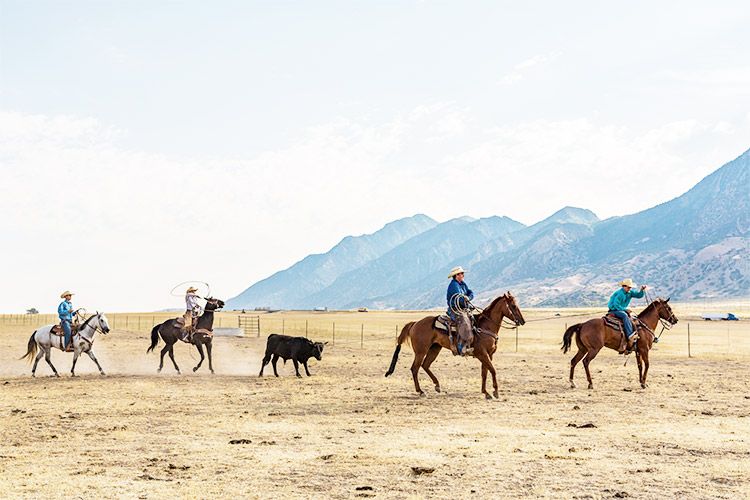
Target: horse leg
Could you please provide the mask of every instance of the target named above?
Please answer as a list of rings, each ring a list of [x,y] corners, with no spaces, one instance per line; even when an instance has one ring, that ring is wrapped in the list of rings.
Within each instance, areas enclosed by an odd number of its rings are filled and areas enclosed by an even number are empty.
[[[74,372],[75,366],[77,362],[79,356],[79,352],[78,349],[74,349],[74,356],[71,369],[71,376],[74,377],[76,376]]]
[[[648,373],[649,365],[649,354],[647,349],[644,349],[644,350],[641,355],[643,359],[644,366],[644,370],[641,382],[641,387],[645,389],[646,388],[648,387],[646,383],[647,371]]]
[[[170,347],[168,343],[161,349],[160,354],[160,363],[159,367],[157,370],[158,374],[162,371],[164,362],[164,357],[167,352],[168,352]]]
[[[38,363],[40,360],[45,354],[44,350],[40,349],[40,350],[36,356],[35,359],[32,369],[32,377],[35,377],[35,373]]]
[[[439,344],[433,344],[429,349],[427,354],[422,364],[422,367],[434,383],[436,392],[440,393],[441,391],[440,384],[437,378],[430,369],[431,364],[436,358],[440,352],[442,348]]]
[[[639,351],[638,349],[635,353],[638,368],[639,374],[639,384],[640,382],[643,387],[643,369],[641,356]]]
[[[277,370],[277,362],[279,358],[279,355],[275,354],[274,354],[271,361],[275,377],[279,377]]]
[[[488,370],[485,364],[481,363],[482,384],[482,392],[483,394],[487,394],[486,389],[486,382]]]
[[[180,374],[181,374],[181,372],[175,360],[173,348],[174,344],[170,344],[168,354],[169,352],[169,356],[172,361],[176,371]]]
[[[593,384],[590,372],[589,365],[591,361],[595,358],[601,348],[601,347],[589,350],[586,356],[583,360],[583,364],[585,369],[588,382],[588,389],[593,389]]]
[[[105,374],[97,359],[92,350],[88,350],[87,353],[91,360],[95,363],[99,370],[101,375],[104,376]]]
[[[575,366],[585,357],[587,352],[581,347],[579,347],[579,350],[575,356],[571,359],[570,364],[570,374],[569,379],[571,388],[576,388],[576,385],[574,381],[574,374]]]
[[[416,391],[419,395],[423,396],[424,394],[419,384],[418,377],[418,373],[424,359],[426,355],[426,352],[422,352],[422,350],[417,350],[418,348],[414,346],[415,357],[412,365],[411,370]]]
[[[475,355],[480,361],[484,372],[485,370],[490,372],[492,376],[493,380],[493,395],[495,398],[499,398],[499,393],[497,381],[496,376],[496,371],[493,364],[491,359],[486,352],[478,353],[477,354],[475,350]],[[482,392],[487,400],[492,399],[492,397],[486,390],[486,372],[483,377]]]
[[[51,348],[48,347],[44,349],[44,353],[45,359],[49,366],[50,366],[54,373],[55,377],[59,377],[59,375],[55,367],[54,366],[51,362]]]
[[[209,338],[209,342],[206,344],[207,358],[208,356],[209,369],[212,374],[214,374],[214,370],[212,364],[212,344]]]
[[[193,372],[196,372],[200,367],[205,358],[201,342],[196,339],[196,341],[195,345],[201,357],[197,365],[193,368]]]

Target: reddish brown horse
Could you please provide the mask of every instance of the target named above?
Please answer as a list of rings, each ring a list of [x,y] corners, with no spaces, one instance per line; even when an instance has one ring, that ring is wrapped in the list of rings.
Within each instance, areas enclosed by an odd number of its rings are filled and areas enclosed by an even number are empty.
[[[499,399],[496,371],[492,362],[492,357],[496,350],[499,330],[504,318],[508,318],[518,326],[524,325],[525,321],[512,294],[509,292],[493,300],[491,304],[480,313],[474,315],[479,334],[474,337],[473,348],[473,356],[481,362],[482,378],[482,392],[488,400],[493,398],[486,391],[486,380],[488,371],[492,374],[494,393],[494,397]],[[411,370],[416,391],[419,395],[424,395],[419,383],[418,376],[419,368],[422,367],[434,383],[436,392],[441,392],[439,381],[429,368],[443,348],[450,349],[449,337],[444,331],[433,328],[436,316],[428,316],[418,321],[410,323],[404,326],[397,340],[397,345],[389,368],[385,375],[386,377],[392,374],[396,366],[402,343],[410,341],[415,355]]]
[[[618,351],[622,338],[622,334],[607,326],[603,318],[596,318],[569,327],[564,334],[562,351],[566,353],[571,347],[573,335],[576,335],[575,339],[579,350],[577,354],[571,359],[570,378],[571,389],[576,387],[573,377],[576,364],[582,359],[588,381],[588,389],[594,389],[589,367],[590,362],[594,359],[603,346]],[[642,326],[639,330],[639,339],[637,343],[635,352],[639,371],[639,379],[642,388],[646,388],[646,378],[649,367],[649,351],[653,344],[655,336],[654,331],[660,319],[665,320],[673,326],[678,321],[668,304],[669,298],[665,300],[659,298],[650,303],[637,317]]]

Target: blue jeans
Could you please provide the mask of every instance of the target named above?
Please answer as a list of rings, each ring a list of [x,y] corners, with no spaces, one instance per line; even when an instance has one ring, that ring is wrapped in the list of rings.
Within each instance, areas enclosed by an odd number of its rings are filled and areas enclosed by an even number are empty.
[[[64,332],[64,347],[67,348],[71,341],[72,333],[71,326],[71,322],[68,320],[62,320],[62,325]]]
[[[626,337],[629,339],[633,334],[633,329],[632,324],[628,315],[625,311],[609,311],[622,320],[624,326]]]

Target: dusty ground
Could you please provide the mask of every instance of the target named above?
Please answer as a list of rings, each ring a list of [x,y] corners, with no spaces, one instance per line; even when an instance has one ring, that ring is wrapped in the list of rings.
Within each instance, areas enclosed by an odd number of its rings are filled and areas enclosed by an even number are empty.
[[[256,377],[264,345],[262,339],[216,338],[215,374],[189,372],[194,363],[187,345],[179,344],[176,355],[184,375],[176,375],[170,364],[157,376],[158,356],[145,354],[147,333],[116,330],[107,337],[98,336],[94,347],[108,375],[101,378],[88,358],[79,361],[80,378],[69,379],[70,356],[56,351],[52,358],[64,378],[49,378],[50,369],[42,362],[36,379],[29,378],[29,367],[17,358],[23,354],[31,329],[27,326],[0,327],[4,347],[0,355],[0,497],[73,497],[180,498],[296,496],[318,498],[486,497],[613,498],[746,498],[750,493],[750,356],[715,353],[688,359],[676,340],[663,342],[653,354],[648,390],[639,389],[634,359],[625,368],[613,350],[602,353],[592,365],[596,390],[567,388],[568,355],[559,353],[560,324],[548,331],[529,322],[517,354],[511,331],[506,331],[496,360],[501,388],[499,400],[485,401],[479,392],[479,365],[475,359],[455,359],[445,350],[433,365],[445,392],[436,395],[425,373],[420,376],[428,397],[416,397],[410,377],[411,349],[404,347],[394,376],[383,378],[392,352],[392,340],[371,341],[361,350],[354,335],[348,345],[340,332],[337,345],[328,345],[322,362],[311,362],[312,378],[295,379],[291,363],[281,369],[282,378]],[[711,335],[721,347],[729,336],[723,323]],[[748,333],[744,323],[730,334]],[[585,386],[583,370],[576,373],[581,386]]]

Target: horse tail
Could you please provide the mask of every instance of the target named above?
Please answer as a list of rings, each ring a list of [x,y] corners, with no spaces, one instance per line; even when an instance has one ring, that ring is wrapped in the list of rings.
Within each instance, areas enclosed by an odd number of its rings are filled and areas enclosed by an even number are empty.
[[[572,339],[574,334],[579,334],[582,324],[578,323],[573,325],[566,330],[563,337],[563,342],[562,349],[563,353],[567,353],[570,348],[572,343]]]
[[[159,328],[163,325],[161,324],[156,324],[158,325],[154,326],[151,332],[151,344],[149,348],[148,348],[146,352],[149,353],[157,346],[159,339]]]
[[[19,359],[21,360],[27,358],[30,364],[36,354],[38,349],[37,343],[35,339],[36,330],[31,335],[27,345],[28,349],[26,354]]]
[[[414,322],[408,322],[403,328],[397,339],[397,345],[394,352],[390,366],[388,370],[385,374],[385,377],[387,377],[393,373],[396,365],[401,348],[401,344],[409,340],[409,331]]]

